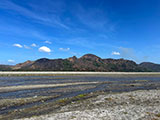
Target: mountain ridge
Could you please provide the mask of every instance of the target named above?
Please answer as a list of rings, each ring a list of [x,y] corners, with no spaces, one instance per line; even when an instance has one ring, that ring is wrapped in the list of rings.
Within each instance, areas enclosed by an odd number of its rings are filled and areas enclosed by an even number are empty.
[[[135,62],[131,60],[121,59],[114,59],[110,58],[106,59],[103,59],[93,54],[86,54],[79,58],[78,58],[75,56],[64,59],[55,59],[41,58],[37,60],[33,61],[29,61],[29,60],[23,63],[20,63],[12,66],[6,65],[0,65],[0,70],[3,71],[45,71],[88,71],[107,72],[160,72],[160,64],[151,63],[149,62],[145,62],[138,64]]]

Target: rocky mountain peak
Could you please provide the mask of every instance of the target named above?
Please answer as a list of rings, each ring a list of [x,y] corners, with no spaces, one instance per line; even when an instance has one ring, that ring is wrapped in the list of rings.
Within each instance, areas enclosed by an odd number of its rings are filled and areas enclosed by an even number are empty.
[[[80,58],[80,59],[84,59],[97,60],[101,59],[101,58],[93,54],[85,54],[85,55]]]
[[[74,56],[67,59],[71,62],[73,62],[77,60],[77,58],[78,57]]]
[[[44,58],[42,58],[37,60],[34,62],[40,63],[47,62],[51,59]]]

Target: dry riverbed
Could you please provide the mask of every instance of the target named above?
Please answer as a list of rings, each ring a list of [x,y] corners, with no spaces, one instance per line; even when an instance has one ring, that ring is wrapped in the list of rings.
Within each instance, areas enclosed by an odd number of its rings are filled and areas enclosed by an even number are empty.
[[[26,118],[24,120],[76,120],[159,120],[160,118],[160,90],[140,90],[138,91],[127,92],[119,93],[106,93],[104,92],[85,95],[81,95],[77,96],[77,100],[73,101],[73,97],[71,103],[70,101],[66,99],[59,101],[60,102],[65,104],[65,101],[67,104],[63,106],[62,104],[61,108],[57,111],[54,111],[50,114]],[[88,98],[85,97],[88,96]],[[86,99],[81,99],[84,98]]]
[[[160,119],[160,74],[156,74],[153,76],[152,74],[142,75],[134,75],[125,73],[122,75],[117,74],[117,76],[113,75],[80,75],[74,76],[70,75],[62,76],[8,76],[0,77],[0,120],[11,120],[16,119],[23,120],[21,119],[30,120],[68,120],[72,119],[79,120],[140,120],[156,120]]]

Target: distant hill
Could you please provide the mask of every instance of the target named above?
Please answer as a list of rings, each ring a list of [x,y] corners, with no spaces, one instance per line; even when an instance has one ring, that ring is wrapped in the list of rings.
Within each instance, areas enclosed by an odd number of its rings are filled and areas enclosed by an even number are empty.
[[[139,65],[139,66],[146,69],[150,71],[159,72],[160,72],[160,64],[157,64],[149,62],[144,62],[140,64]]]
[[[0,65],[0,70],[4,70],[21,71],[95,71],[114,72],[145,72],[149,71],[154,72],[159,72],[160,70],[160,65],[158,64],[151,63],[145,62],[140,64],[136,64],[134,61],[122,59],[103,59],[95,55],[91,54],[87,54],[83,56],[79,58],[78,58],[75,56],[65,59],[52,59],[42,58],[35,61],[27,61],[23,63],[18,64],[14,66]]]
[[[12,66],[6,65],[0,65],[0,70],[7,71],[8,71],[12,70]]]

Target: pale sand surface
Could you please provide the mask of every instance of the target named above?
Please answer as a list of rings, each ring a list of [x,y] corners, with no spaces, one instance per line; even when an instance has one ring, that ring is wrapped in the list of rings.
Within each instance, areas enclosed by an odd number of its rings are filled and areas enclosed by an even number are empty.
[[[39,117],[26,118],[23,120],[160,120],[160,90],[141,90],[137,91],[120,93],[112,94],[114,93],[108,93],[110,94],[105,93],[94,98],[86,99],[88,100],[74,102],[71,104],[62,107],[58,113],[54,113],[46,115],[38,116]]]
[[[68,86],[73,85],[71,86],[76,85],[81,85],[92,84],[96,84],[101,82],[76,82],[74,83],[68,83],[54,84],[47,84],[33,85],[26,85],[14,86],[0,87],[0,92],[3,92],[8,91],[6,92],[11,91],[19,90],[30,89],[45,88],[53,87]]]
[[[7,74],[5,75],[10,74],[12,75],[17,74],[55,74],[60,75],[58,74],[62,75],[60,74],[66,74],[70,75],[71,74],[76,74],[74,75],[78,74],[85,75],[85,74],[92,75],[101,74],[99,75],[103,75],[107,74],[105,75],[114,74],[125,74],[128,75],[126,74],[134,75],[143,74],[141,75],[149,74],[153,75],[156,74],[160,75],[160,72],[68,72],[70,71],[64,72],[56,72],[48,71],[50,72],[44,71],[36,72],[38,71],[29,72],[25,71],[27,72],[19,71],[21,72],[14,71],[16,72],[6,71],[4,72],[0,71],[0,75],[4,75]]]

